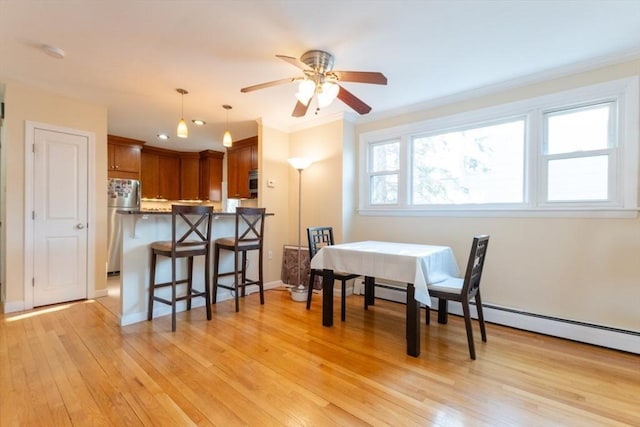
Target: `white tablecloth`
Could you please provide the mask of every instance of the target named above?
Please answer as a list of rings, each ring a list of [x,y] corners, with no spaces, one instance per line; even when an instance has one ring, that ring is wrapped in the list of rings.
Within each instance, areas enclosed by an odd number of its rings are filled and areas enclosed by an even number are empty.
[[[415,290],[415,299],[424,304],[431,306],[427,285],[437,283],[452,277],[459,277],[459,270],[451,248],[444,246],[425,245],[375,241],[363,241],[323,247],[311,260],[311,269],[327,269],[414,284]]]

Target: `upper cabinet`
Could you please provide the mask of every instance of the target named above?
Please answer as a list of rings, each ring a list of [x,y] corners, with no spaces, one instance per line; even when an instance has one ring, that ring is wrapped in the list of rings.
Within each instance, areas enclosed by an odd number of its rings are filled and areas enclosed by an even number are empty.
[[[199,185],[199,197],[201,200],[222,201],[223,160],[225,153],[209,150],[200,152],[199,169],[200,178]]]
[[[143,198],[153,198],[173,200],[181,199],[180,188],[181,179],[180,162],[180,157],[174,151],[153,147],[145,147],[142,151],[141,189]]]
[[[222,164],[224,153],[208,150],[200,152],[182,152],[153,147],[144,147],[141,156],[141,182],[142,197],[146,198],[176,200],[201,200],[220,201],[222,190]]]
[[[200,170],[200,158],[198,152],[191,152],[189,153],[180,153],[180,174],[181,178],[180,183],[180,198],[184,200],[194,200],[200,198],[199,192]]]
[[[258,169],[258,138],[256,136],[242,140],[233,142],[233,147],[227,149],[227,169],[228,173],[227,188],[229,198],[250,198],[251,196],[249,189],[249,172],[254,169]]]
[[[132,179],[139,180],[141,168],[141,151],[144,141],[136,140],[112,135],[108,135],[108,177],[113,178]]]

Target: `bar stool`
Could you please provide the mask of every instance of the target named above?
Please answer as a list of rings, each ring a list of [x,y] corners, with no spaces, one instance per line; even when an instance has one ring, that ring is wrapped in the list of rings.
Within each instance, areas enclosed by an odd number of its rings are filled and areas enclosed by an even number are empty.
[[[211,320],[210,293],[210,253],[211,229],[213,209],[211,206],[200,206],[172,205],[172,241],[157,241],[150,244],[151,255],[150,270],[148,312],[148,320],[152,320],[154,300],[172,306],[172,331],[176,331],[176,305],[178,301],[186,300],[187,310],[191,310],[191,301],[193,297],[204,297],[206,310],[207,320]],[[155,283],[157,256],[169,257],[171,261],[171,282]],[[194,290],[192,286],[193,282],[193,262],[195,256],[204,256],[204,273],[203,290]],[[183,279],[176,279],[176,261],[180,258],[187,258],[187,277]],[[171,300],[154,295],[156,289],[171,286]],[[177,296],[177,286],[180,284],[187,284],[185,295]],[[183,232],[186,225],[187,230]]]
[[[245,286],[258,285],[260,294],[260,303],[264,305],[263,272],[263,243],[265,208],[259,208],[237,207],[235,221],[235,237],[227,237],[216,239],[214,243],[214,266],[212,303],[215,304],[217,300],[217,288],[221,287],[235,292],[235,312],[239,311],[239,289],[245,297]],[[247,255],[248,251],[258,251],[258,280],[247,278]],[[232,252],[234,256],[234,270],[230,272],[219,273],[220,255],[222,249]],[[219,277],[234,276],[234,284],[228,285],[219,283]]]

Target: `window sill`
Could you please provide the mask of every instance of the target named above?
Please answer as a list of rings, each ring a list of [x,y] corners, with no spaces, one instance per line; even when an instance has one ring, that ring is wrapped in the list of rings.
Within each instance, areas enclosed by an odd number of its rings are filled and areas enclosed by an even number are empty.
[[[365,209],[359,209],[358,213],[363,216],[383,216],[406,217],[494,217],[517,218],[619,218],[633,219],[638,217],[639,208],[602,208],[598,209],[590,208],[577,208],[535,209],[531,208],[521,209],[509,208],[511,209],[484,209],[480,208],[448,209],[409,209],[395,208],[377,209],[367,208]]]

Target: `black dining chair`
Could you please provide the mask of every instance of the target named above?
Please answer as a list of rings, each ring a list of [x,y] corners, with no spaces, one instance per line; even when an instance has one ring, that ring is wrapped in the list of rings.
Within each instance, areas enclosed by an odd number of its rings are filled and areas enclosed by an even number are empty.
[[[239,292],[245,297],[245,287],[253,285],[258,285],[260,296],[260,303],[264,304],[263,254],[264,223],[266,212],[265,208],[237,207],[235,218],[235,236],[216,239],[214,243],[214,267],[212,304],[217,302],[217,288],[222,287],[235,292],[235,311],[239,312]],[[234,259],[234,271],[219,273],[221,250],[232,252]],[[247,278],[248,251],[257,251],[258,269],[258,279]],[[219,283],[219,277],[234,276],[232,285]]]
[[[429,295],[438,299],[438,323],[446,325],[448,314],[448,301],[457,301],[461,303],[462,307],[467,336],[469,351],[471,359],[476,359],[470,310],[470,301],[474,298],[477,311],[482,341],[487,342],[480,290],[480,285],[489,239],[489,235],[481,235],[473,238],[471,250],[464,278],[452,278],[428,286]],[[426,324],[430,324],[430,308],[426,306]]]
[[[311,260],[321,248],[325,246],[329,246],[334,244],[333,230],[332,227],[323,226],[325,227],[311,227],[307,228],[307,232],[309,253],[309,257]],[[346,314],[346,281],[359,277],[359,274],[343,273],[334,271],[334,280],[341,280],[341,320],[345,322]],[[316,275],[322,276],[322,270],[311,269],[310,272],[306,309],[309,310],[311,305],[313,290],[313,286]]]
[[[150,244],[151,257],[150,264],[148,311],[148,321],[153,319],[153,306],[155,301],[170,305],[172,310],[172,331],[176,331],[176,302],[186,300],[187,310],[191,310],[191,300],[195,297],[204,297],[207,320],[211,320],[210,292],[210,252],[211,230],[213,207],[206,206],[172,205],[172,239],[168,241],[157,241]],[[158,255],[169,258],[171,262],[171,281],[156,284],[156,268]],[[204,256],[204,273],[202,290],[193,290],[193,265],[195,256]],[[182,279],[176,279],[177,259],[187,258],[187,277]],[[165,287],[171,287],[171,299],[161,297],[156,295],[156,290]],[[186,284],[185,294],[177,296],[177,287],[181,284]]]

